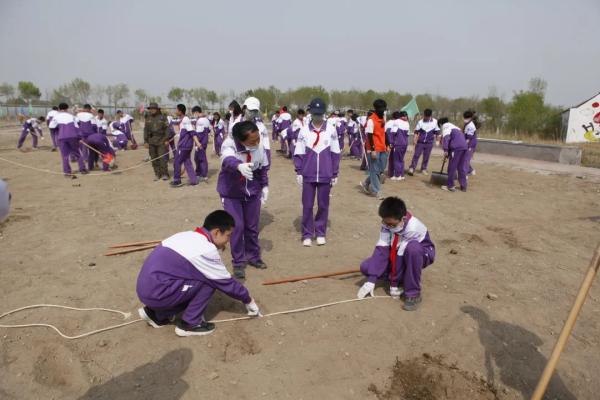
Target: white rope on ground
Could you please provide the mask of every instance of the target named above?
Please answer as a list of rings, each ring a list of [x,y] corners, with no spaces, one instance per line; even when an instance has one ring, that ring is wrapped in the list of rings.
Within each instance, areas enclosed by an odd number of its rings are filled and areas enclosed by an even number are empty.
[[[107,176],[113,174],[119,174],[126,171],[138,168],[144,165],[167,155],[169,153],[165,153],[152,159],[147,160],[128,168],[122,169],[118,169],[110,171],[99,173],[90,173],[84,175],[86,176]],[[2,161],[25,168],[33,170],[50,174],[59,175],[65,175],[64,173],[50,170],[37,168],[1,157],[0,156],[0,161]]]
[[[110,326],[73,336],[66,335],[55,326],[50,324],[39,323],[8,325],[0,324],[0,328],[16,328],[45,327],[50,328],[57,332],[62,337],[68,340],[79,339],[99,333],[115,329],[143,321],[145,320],[141,318],[115,325]],[[130,317],[131,313],[105,308],[81,308],[50,304],[36,304],[12,310],[0,315],[0,319],[12,314],[22,311],[30,309],[47,307],[81,311],[103,311],[121,314],[125,320]],[[263,318],[281,315],[304,312],[336,305],[376,298],[384,298],[393,299],[389,296],[374,296],[361,299],[356,298],[300,308],[270,313],[262,316]],[[212,323],[221,323],[245,320],[256,319],[257,317],[246,316],[217,320],[211,320]]]

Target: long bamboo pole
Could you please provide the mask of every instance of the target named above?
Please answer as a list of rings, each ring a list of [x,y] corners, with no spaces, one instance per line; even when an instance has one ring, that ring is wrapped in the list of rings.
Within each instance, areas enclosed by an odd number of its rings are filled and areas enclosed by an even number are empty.
[[[574,304],[564,325],[556,344],[531,398],[531,400],[541,400],[546,390],[558,362],[560,356],[566,344],[566,342],[575,324],[577,318],[586,299],[595,277],[600,267],[600,244],[599,244],[590,263],[589,268],[585,276],[576,298]]]
[[[150,245],[140,246],[117,250],[112,252],[105,253],[104,255],[107,256],[111,256],[130,253],[149,249],[153,248],[157,246],[157,244],[152,244]]]
[[[113,249],[116,248],[122,248],[136,246],[153,244],[157,244],[161,242],[161,240],[153,240],[149,241],[142,241],[127,243],[123,243],[110,246],[109,248]]]
[[[285,283],[295,282],[305,280],[315,279],[343,275],[351,274],[360,272],[360,269],[354,269],[350,270],[347,270],[327,273],[297,277],[285,278],[285,279],[270,281],[263,282],[263,285],[273,285]]]

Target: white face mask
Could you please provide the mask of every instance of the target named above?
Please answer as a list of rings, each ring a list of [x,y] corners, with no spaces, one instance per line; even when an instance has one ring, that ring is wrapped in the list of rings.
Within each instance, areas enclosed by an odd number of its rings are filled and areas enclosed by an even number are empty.
[[[470,119],[465,119],[463,120],[465,124],[468,124],[470,121]]]
[[[313,114],[311,120],[318,123],[323,121],[324,120],[324,116],[321,114]]]
[[[383,227],[393,233],[399,233],[404,227],[404,221],[401,221],[397,226],[393,227],[391,227],[385,224],[382,224]]]
[[[258,149],[258,145],[254,146],[245,146],[245,148],[249,151],[256,151]]]

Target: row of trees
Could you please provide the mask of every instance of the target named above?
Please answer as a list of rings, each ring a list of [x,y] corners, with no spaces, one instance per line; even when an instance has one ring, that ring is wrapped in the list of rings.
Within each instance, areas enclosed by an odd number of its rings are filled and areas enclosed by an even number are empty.
[[[508,131],[526,135],[536,134],[549,138],[559,139],[561,127],[560,108],[554,107],[545,103],[546,82],[540,78],[535,78],[530,81],[529,88],[515,93],[510,101],[505,101],[492,89],[486,98],[468,97],[450,98],[438,95],[402,93],[392,90],[381,92],[370,90],[327,90],[321,86],[304,86],[283,91],[273,86],[257,88],[241,92],[219,93],[202,87],[190,88],[172,87],[167,94],[167,99],[173,103],[185,102],[190,105],[197,104],[210,109],[225,109],[228,100],[235,99],[242,100],[248,96],[255,96],[261,100],[263,110],[271,112],[284,104],[293,109],[306,106],[312,98],[320,97],[334,109],[346,109],[351,108],[362,111],[370,109],[374,99],[383,98],[388,104],[389,110],[398,110],[408,103],[414,96],[420,109],[432,108],[437,116],[445,115],[455,121],[461,121],[463,112],[468,109],[477,111],[483,123],[483,129],[487,131]],[[73,104],[91,103],[99,105],[126,106],[131,104],[132,95],[136,105],[152,102],[162,103],[161,96],[153,96],[141,87],[131,92],[127,84],[122,83],[113,85],[92,85],[83,79],[77,78],[53,90],[49,98],[42,102],[40,89],[31,82],[25,81],[19,82],[16,88],[7,83],[0,84],[0,96],[6,102],[14,104],[40,103],[49,104],[57,104],[63,101]]]

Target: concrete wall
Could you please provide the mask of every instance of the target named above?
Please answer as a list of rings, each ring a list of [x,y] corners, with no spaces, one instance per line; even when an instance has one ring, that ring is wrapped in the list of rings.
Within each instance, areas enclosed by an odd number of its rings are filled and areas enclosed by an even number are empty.
[[[476,151],[484,153],[539,160],[572,165],[580,165],[581,161],[582,152],[580,148],[572,146],[544,145],[538,144],[527,144],[518,142],[479,138]]]

